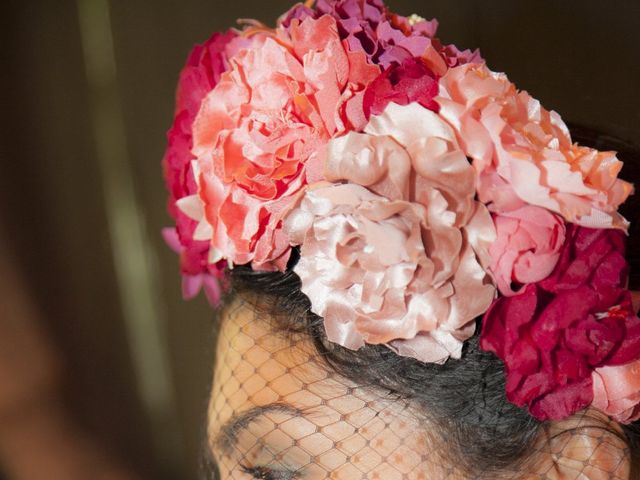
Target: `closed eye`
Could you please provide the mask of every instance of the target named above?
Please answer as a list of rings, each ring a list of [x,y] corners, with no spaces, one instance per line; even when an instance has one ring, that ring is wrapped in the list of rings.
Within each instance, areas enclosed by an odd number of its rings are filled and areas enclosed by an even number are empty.
[[[253,478],[257,480],[294,480],[300,478],[298,472],[290,470],[275,469],[260,466],[256,467],[241,466],[242,472],[249,474]]]

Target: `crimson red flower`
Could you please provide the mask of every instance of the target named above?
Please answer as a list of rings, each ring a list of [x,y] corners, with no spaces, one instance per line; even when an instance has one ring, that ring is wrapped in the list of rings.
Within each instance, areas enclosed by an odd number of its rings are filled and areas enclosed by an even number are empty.
[[[428,109],[438,113],[439,105],[434,101],[434,97],[438,95],[438,76],[419,58],[412,57],[405,60],[400,64],[394,64],[382,73],[370,84],[365,92],[363,105],[366,116],[381,114],[389,103],[393,102],[403,106],[416,102]]]
[[[565,418],[590,405],[593,400],[592,372],[598,367],[626,364],[640,357],[640,320],[633,311],[630,293],[626,288],[628,267],[624,257],[625,239],[623,231],[609,229],[592,229],[568,224],[565,244],[553,273],[543,281],[527,285],[521,294],[497,299],[484,317],[481,338],[481,347],[494,353],[505,362],[507,380],[506,389],[509,400],[519,406],[527,406],[532,415],[541,420]]]

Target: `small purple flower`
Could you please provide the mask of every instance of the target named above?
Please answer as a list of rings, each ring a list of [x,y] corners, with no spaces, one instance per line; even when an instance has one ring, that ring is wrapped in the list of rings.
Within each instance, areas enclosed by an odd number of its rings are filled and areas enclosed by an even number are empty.
[[[435,36],[438,25],[437,20],[425,20],[418,17],[405,17],[393,14],[389,11],[381,0],[318,0],[313,8],[302,4],[296,5],[279,19],[281,27],[288,28],[294,20],[300,21],[308,17],[318,18],[323,15],[329,15],[336,19],[341,40],[346,41],[351,51],[364,51],[370,62],[386,68],[401,63],[410,58],[423,56],[428,47],[432,47],[442,56],[447,68],[470,62],[482,62],[479,51],[461,51],[453,45],[442,45]]]

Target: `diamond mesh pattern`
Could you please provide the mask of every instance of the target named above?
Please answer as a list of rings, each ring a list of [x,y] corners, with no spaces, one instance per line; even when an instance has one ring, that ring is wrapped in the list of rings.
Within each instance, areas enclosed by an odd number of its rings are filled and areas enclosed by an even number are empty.
[[[563,422],[541,428],[539,439],[529,456],[508,472],[464,472],[454,461],[456,453],[429,433],[433,429],[406,399],[395,398],[373,386],[360,385],[331,371],[308,340],[294,335],[275,334],[266,320],[258,317],[248,305],[236,300],[224,313],[218,340],[216,365],[209,409],[206,478],[248,480],[252,479],[275,480],[310,479],[380,480],[497,479],[627,479],[629,475],[629,452],[624,441],[613,433],[617,427],[590,411]]]

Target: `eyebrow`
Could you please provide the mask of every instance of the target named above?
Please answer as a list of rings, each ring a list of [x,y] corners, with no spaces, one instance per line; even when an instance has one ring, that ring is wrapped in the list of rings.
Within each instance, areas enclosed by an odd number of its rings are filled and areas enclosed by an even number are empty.
[[[239,434],[253,423],[262,417],[270,413],[284,413],[295,417],[299,417],[303,415],[303,411],[289,404],[283,403],[272,403],[262,406],[258,406],[242,412],[236,413],[221,426],[219,432],[210,440],[210,444],[216,446],[222,453],[230,453],[237,442]]]

